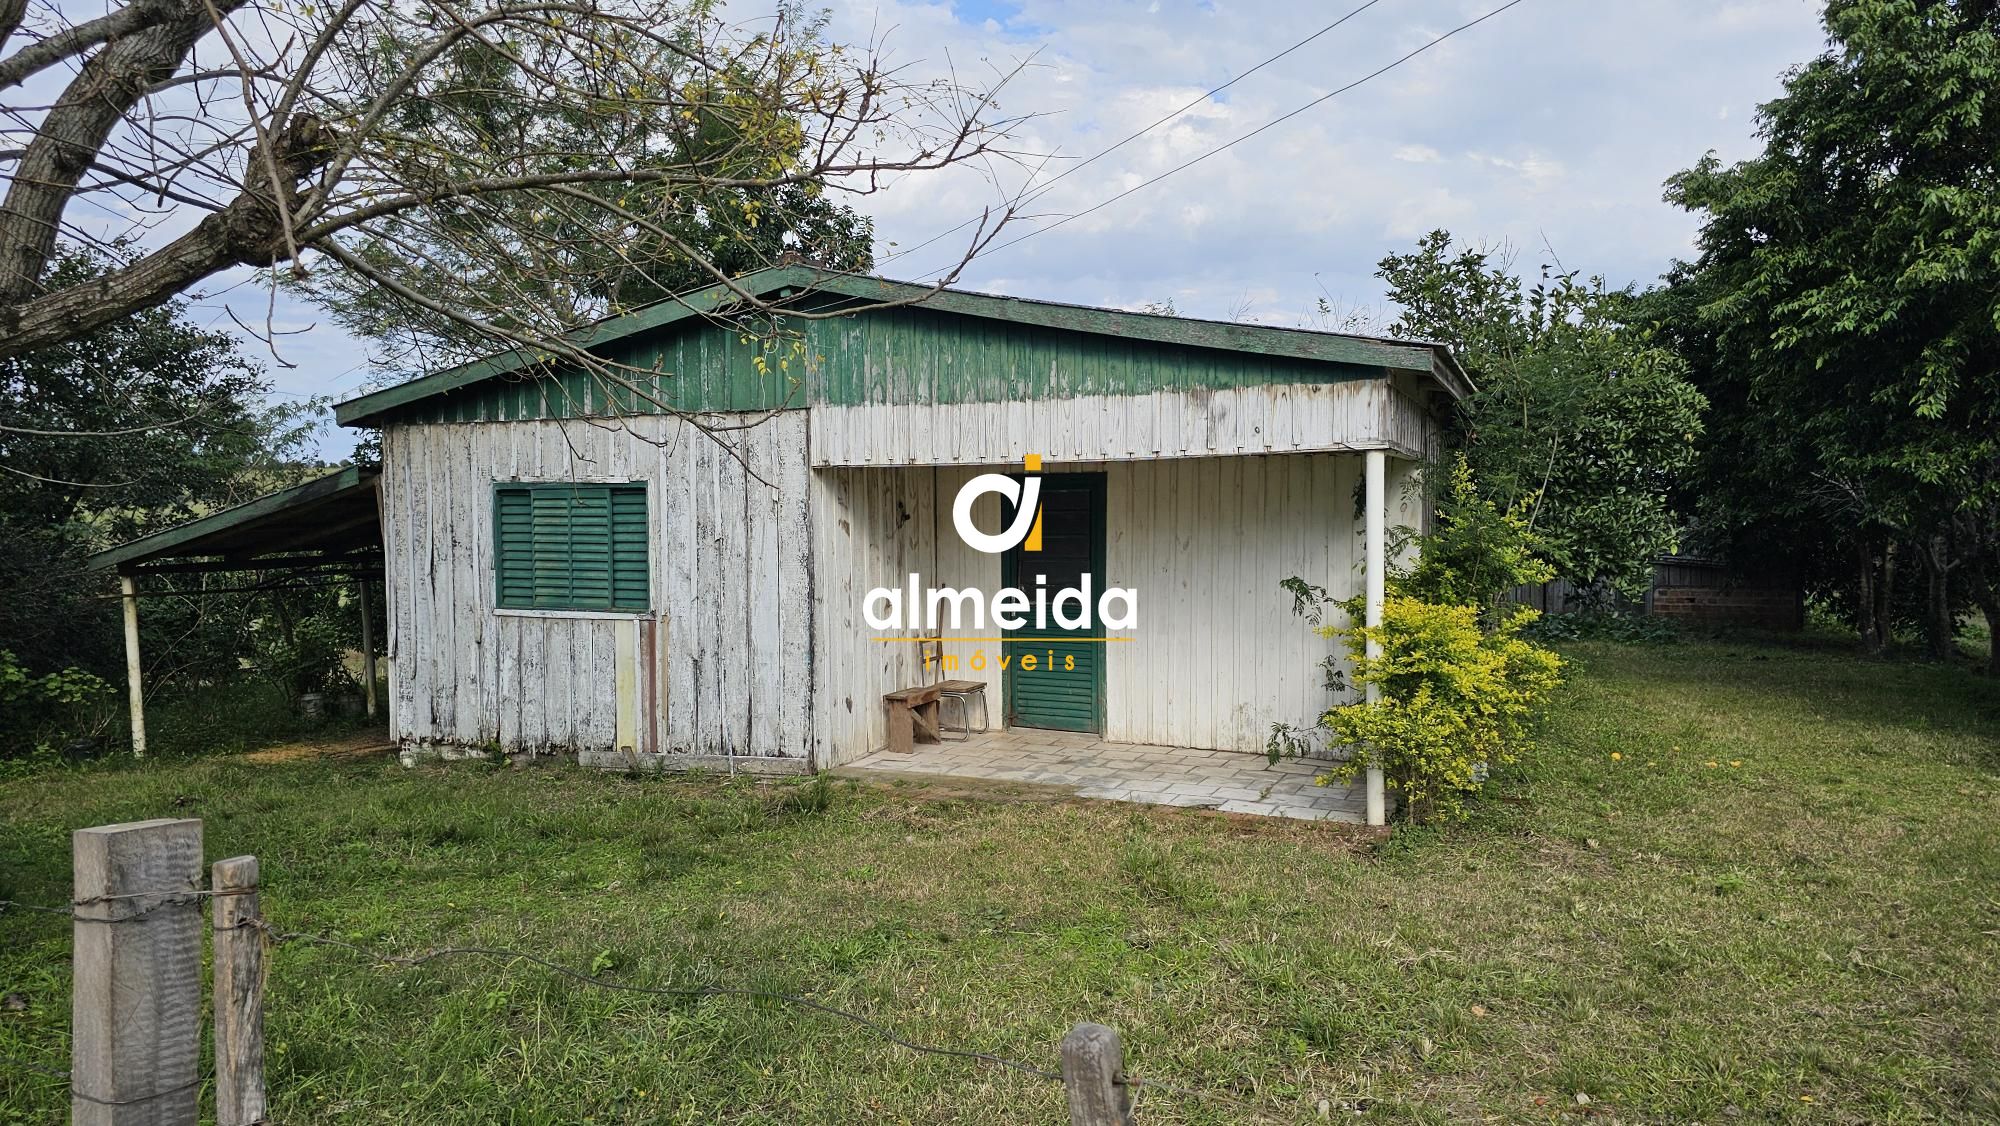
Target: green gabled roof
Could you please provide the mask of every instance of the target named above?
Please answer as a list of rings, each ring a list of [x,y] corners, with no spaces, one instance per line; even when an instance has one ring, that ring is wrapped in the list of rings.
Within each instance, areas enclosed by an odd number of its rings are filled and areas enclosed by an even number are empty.
[[[1037,328],[1295,361],[1318,362],[1379,371],[1410,371],[1429,376],[1455,398],[1468,394],[1472,386],[1447,347],[1440,344],[1380,339],[1319,331],[1159,315],[979,293],[816,269],[808,266],[780,266],[667,299],[579,330],[572,339],[579,347],[598,352],[629,338],[743,305],[742,293],[779,304],[825,294],[850,301],[848,313],[863,314],[880,307],[908,307]],[[336,421],[351,426],[379,425],[386,415],[418,403],[529,369],[543,356],[517,349],[353,398],[335,406]]]

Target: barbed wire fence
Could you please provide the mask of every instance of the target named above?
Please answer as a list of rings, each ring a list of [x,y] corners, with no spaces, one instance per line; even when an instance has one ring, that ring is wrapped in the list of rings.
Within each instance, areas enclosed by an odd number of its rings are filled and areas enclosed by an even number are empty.
[[[111,1126],[176,1126],[196,1123],[201,1089],[214,1085],[218,1126],[255,1126],[268,1121],[263,1066],[262,998],[270,951],[298,944],[358,954],[380,969],[412,969],[456,957],[532,965],[579,986],[647,996],[684,999],[735,998],[784,1005],[852,1024],[889,1044],[920,1055],[968,1061],[1064,1086],[1071,1126],[1132,1126],[1144,1094],[1228,1109],[1246,1121],[1278,1121],[1273,1108],[1228,1092],[1176,1086],[1127,1071],[1117,1030],[1085,1021],[1062,1038],[1057,1068],[984,1051],[931,1044],[914,1039],[883,1020],[797,993],[720,985],[654,986],[612,979],[530,952],[494,946],[440,946],[400,951],[375,948],[325,934],[282,929],[261,915],[256,858],[238,857],[215,862],[211,887],[200,887],[201,821],[190,818],[96,827],[75,834],[76,897],[66,905],[47,905],[0,898],[0,915],[13,911],[67,917],[77,926],[70,1069],[0,1054],[0,1067],[62,1080],[69,1086],[72,1123]],[[198,908],[204,902],[213,907],[213,1021],[201,1014],[201,929]],[[214,1067],[198,1071],[200,1036],[206,1026],[214,1034]],[[151,891],[124,886],[134,878],[155,884]]]

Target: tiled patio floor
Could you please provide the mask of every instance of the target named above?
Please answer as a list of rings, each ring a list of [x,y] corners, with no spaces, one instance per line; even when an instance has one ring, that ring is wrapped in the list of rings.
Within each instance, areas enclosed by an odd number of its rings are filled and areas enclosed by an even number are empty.
[[[1305,760],[1286,760],[1274,765],[1257,754],[1104,742],[1094,735],[1019,728],[974,735],[968,740],[919,745],[908,756],[882,750],[849,764],[849,769],[907,775],[935,775],[1071,787],[1081,797],[1214,809],[1227,812],[1364,823],[1366,810],[1363,786],[1318,786],[1313,779],[1327,764]]]

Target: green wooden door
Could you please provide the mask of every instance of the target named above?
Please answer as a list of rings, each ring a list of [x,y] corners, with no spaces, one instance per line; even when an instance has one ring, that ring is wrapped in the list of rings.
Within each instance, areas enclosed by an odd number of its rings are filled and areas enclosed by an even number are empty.
[[[1104,642],[1102,630],[1096,618],[1095,598],[1105,586],[1105,476],[1101,474],[1051,474],[1041,477],[1042,549],[1034,552],[1018,546],[1003,557],[1003,583],[1024,589],[1033,600],[1039,575],[1052,601],[1059,590],[1079,586],[1084,573],[1092,576],[1092,596],[1086,625],[1078,629],[1059,628],[1052,612],[1043,628],[1036,628],[1031,612],[1026,628],[1005,631],[1007,723],[1012,726],[1091,732],[1103,731]]]

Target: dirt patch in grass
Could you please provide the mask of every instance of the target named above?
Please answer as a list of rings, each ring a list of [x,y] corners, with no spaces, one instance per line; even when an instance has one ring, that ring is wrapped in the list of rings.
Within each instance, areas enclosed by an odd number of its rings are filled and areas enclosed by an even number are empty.
[[[238,755],[241,761],[262,766],[294,764],[304,761],[324,760],[338,762],[351,762],[391,756],[397,747],[389,740],[385,730],[373,729],[330,738],[293,741]]]
[[[1036,803],[1100,808],[1109,815],[1142,818],[1164,825],[1190,820],[1206,823],[1204,831],[1222,830],[1240,839],[1278,839],[1314,843],[1323,853],[1364,852],[1389,839],[1392,829],[1327,820],[1313,821],[1153,803],[1126,802],[1078,796],[1073,787],[1011,781],[841,768],[834,774],[870,792],[916,804],[904,809],[885,804],[869,815],[930,823],[933,816],[922,811],[922,805],[935,802]]]

